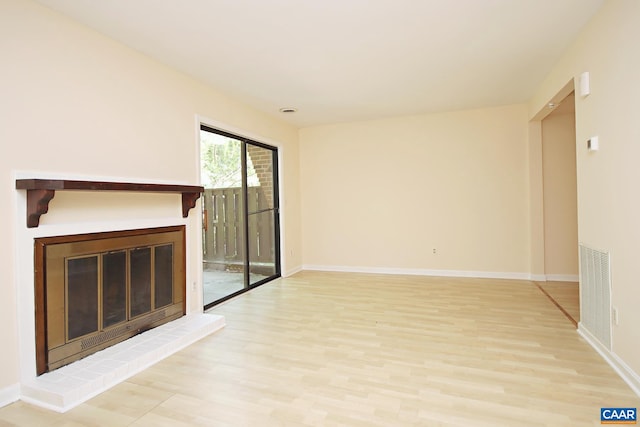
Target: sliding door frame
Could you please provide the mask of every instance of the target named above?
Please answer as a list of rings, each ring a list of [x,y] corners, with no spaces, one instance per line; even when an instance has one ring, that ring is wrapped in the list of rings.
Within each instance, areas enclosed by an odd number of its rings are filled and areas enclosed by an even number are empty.
[[[236,296],[246,292],[281,276],[281,241],[280,208],[279,162],[279,147],[260,142],[210,125],[201,121],[199,125],[199,131],[206,131],[237,140],[241,142],[241,167],[243,216],[244,250],[245,254],[243,264],[244,287],[240,290],[209,303],[203,304],[205,310]],[[274,266],[275,270],[274,274],[270,276],[251,284],[250,279],[249,212],[247,175],[247,145],[256,146],[270,151],[273,179],[272,194],[273,198],[274,228]],[[198,147],[200,153],[201,147],[199,142]],[[200,172],[204,165],[200,164]]]

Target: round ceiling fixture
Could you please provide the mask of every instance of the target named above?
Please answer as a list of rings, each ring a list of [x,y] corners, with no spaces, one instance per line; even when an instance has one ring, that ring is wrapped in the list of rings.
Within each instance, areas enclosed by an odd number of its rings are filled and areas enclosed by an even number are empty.
[[[279,112],[280,111],[282,113],[293,113],[297,112],[297,109],[295,108],[288,107],[286,108],[280,108]]]

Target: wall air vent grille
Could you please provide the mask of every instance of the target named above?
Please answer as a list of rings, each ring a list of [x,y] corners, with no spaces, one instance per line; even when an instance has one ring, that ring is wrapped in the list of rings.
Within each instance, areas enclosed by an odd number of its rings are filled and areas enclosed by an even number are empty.
[[[580,289],[581,325],[606,348],[611,350],[611,302],[610,257],[609,253],[596,250],[580,244]]]
[[[92,337],[85,339],[81,341],[81,350],[85,350],[113,339],[125,334],[132,332],[136,333],[140,333],[150,329],[150,324],[167,317],[166,310],[160,310],[139,320],[136,320],[129,323]]]

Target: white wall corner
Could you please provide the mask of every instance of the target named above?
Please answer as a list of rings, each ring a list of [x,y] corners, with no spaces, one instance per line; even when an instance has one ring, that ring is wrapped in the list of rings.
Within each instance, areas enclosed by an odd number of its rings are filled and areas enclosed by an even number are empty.
[[[580,323],[579,323],[577,331],[601,356],[629,386],[633,390],[636,395],[640,397],[640,376],[635,372],[621,359],[614,353],[610,351],[605,347]]]
[[[297,266],[282,273],[282,277],[285,278],[293,275],[303,270],[303,267],[301,266]]]
[[[20,398],[20,384],[15,384],[10,386],[0,389],[0,407],[3,407],[19,400]]]

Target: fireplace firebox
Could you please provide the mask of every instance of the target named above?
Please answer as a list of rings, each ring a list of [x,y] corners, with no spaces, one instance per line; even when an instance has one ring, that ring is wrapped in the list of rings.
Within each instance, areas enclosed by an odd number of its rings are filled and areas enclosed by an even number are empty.
[[[36,366],[38,375],[65,365],[152,328],[183,316],[185,312],[185,226],[166,227],[40,238],[35,239]]]

